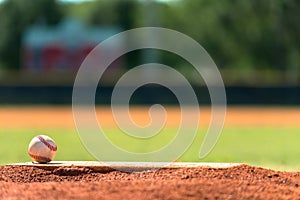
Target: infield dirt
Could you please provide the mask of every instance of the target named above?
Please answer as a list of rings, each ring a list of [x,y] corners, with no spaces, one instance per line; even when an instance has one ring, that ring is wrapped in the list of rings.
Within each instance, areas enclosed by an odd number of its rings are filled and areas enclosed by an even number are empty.
[[[4,166],[0,167],[0,198],[3,199],[113,199],[299,199],[300,195],[300,172],[282,172],[243,165],[233,167],[217,169],[204,167],[154,170],[127,173],[118,171],[111,171],[104,173],[97,172],[87,167],[62,167],[54,169],[43,169],[32,166]]]
[[[17,127],[21,128],[32,127],[38,128],[55,127],[60,128],[64,127],[71,128],[75,127],[71,107],[63,106],[52,107],[42,106],[28,106],[20,107],[8,106],[6,107],[0,107],[0,128],[6,128]],[[300,111],[300,107],[250,107],[228,107],[226,117],[225,126],[263,126],[267,125],[274,126],[299,126]],[[98,119],[104,127],[116,126],[110,107],[96,107],[96,111]],[[133,107],[130,111],[132,118],[137,124],[142,125],[148,124],[150,119],[148,113],[150,107]],[[175,126],[177,127],[180,122],[180,109],[175,107],[167,107],[168,117],[166,122],[166,126]],[[200,107],[200,125],[208,126],[210,122],[211,113],[209,107]]]

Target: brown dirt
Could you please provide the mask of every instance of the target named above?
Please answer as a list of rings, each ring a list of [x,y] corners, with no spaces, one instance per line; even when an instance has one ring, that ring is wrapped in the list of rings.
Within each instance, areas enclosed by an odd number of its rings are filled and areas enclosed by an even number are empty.
[[[26,106],[22,107],[10,106],[0,107],[0,128],[7,128],[15,127],[24,128],[45,128],[49,127],[64,128],[75,128],[71,106],[60,106],[56,107],[48,106]],[[225,126],[299,126],[300,111],[300,107],[228,107],[227,112]],[[109,107],[98,107],[96,108],[98,120],[103,127],[114,127],[116,125]],[[137,124],[144,125],[149,124],[148,107],[135,107],[131,109],[131,116]],[[175,107],[167,107],[168,116],[166,124],[168,126],[175,126],[177,127],[180,121],[180,109]],[[210,107],[200,107],[200,125],[209,126],[210,118]]]
[[[88,168],[68,167],[63,167],[55,169],[42,169],[37,167],[23,166],[4,166],[0,167],[0,198],[3,199],[152,199],[258,199],[300,199],[300,172],[281,172],[243,165],[234,167],[220,169],[199,167],[199,168],[162,169],[153,171],[136,172],[128,173],[117,171],[111,171],[107,173],[100,173]]]

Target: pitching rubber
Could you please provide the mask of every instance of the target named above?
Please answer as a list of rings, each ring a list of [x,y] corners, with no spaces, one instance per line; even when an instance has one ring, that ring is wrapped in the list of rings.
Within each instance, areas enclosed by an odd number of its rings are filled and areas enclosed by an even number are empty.
[[[8,165],[15,166],[29,166],[41,168],[46,169],[55,169],[61,167],[86,167],[99,172],[107,172],[115,170],[126,171],[138,171],[153,170],[162,168],[166,169],[177,168],[194,168],[198,167],[211,168],[227,168],[242,165],[241,163],[220,163],[198,162],[176,162],[172,163],[152,162],[108,162],[86,161],[53,161],[53,162],[42,164],[34,162],[28,162],[22,163],[10,164]]]

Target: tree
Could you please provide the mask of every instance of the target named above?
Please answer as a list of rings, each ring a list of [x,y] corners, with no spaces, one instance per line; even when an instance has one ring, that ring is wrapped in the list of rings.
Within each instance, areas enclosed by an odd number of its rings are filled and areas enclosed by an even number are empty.
[[[51,25],[55,24],[59,22],[63,15],[59,5],[55,0],[23,1],[25,0],[5,0],[0,6],[0,28],[1,32],[0,37],[0,59],[1,65],[7,68],[14,69],[19,69],[21,65],[21,45],[22,35],[24,31],[30,25],[38,21]]]

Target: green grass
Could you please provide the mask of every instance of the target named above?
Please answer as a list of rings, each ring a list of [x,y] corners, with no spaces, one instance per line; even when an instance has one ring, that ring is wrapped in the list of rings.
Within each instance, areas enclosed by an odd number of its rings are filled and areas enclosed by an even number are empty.
[[[45,130],[33,129],[7,129],[0,131],[0,164],[14,163],[19,162],[26,162],[31,160],[27,153],[28,144],[33,137],[40,134],[44,134],[49,136],[53,138],[57,143],[58,149],[55,160],[93,160],[93,157],[89,154],[81,143],[80,139],[75,130],[71,129],[49,129]]]
[[[195,162],[236,162],[245,163],[253,165],[281,170],[300,170],[300,127],[226,127],[223,131],[221,137],[213,150],[205,159],[201,160],[198,157],[200,147],[206,130],[200,130],[197,137],[192,145],[179,160],[186,162],[190,161]],[[88,152],[82,144],[75,129],[19,129],[13,128],[11,129],[0,129],[0,164],[3,164],[30,161],[27,151],[27,147],[31,139],[38,134],[46,134],[56,140],[58,147],[58,151],[55,160],[95,160]],[[149,140],[142,141],[134,140],[131,138],[123,136],[118,129],[105,129],[107,136],[117,145],[130,151],[139,152],[144,152],[151,151],[163,146],[173,137],[173,134],[176,129],[170,128],[166,128],[163,132]]]
[[[300,127],[233,127],[229,128],[225,128],[217,144],[213,150],[203,161],[228,162],[236,162],[245,163],[257,166],[265,167],[280,170],[300,170],[300,144],[299,146],[300,138]],[[190,160],[197,161],[193,155],[197,147],[195,145],[183,156],[182,160]]]

